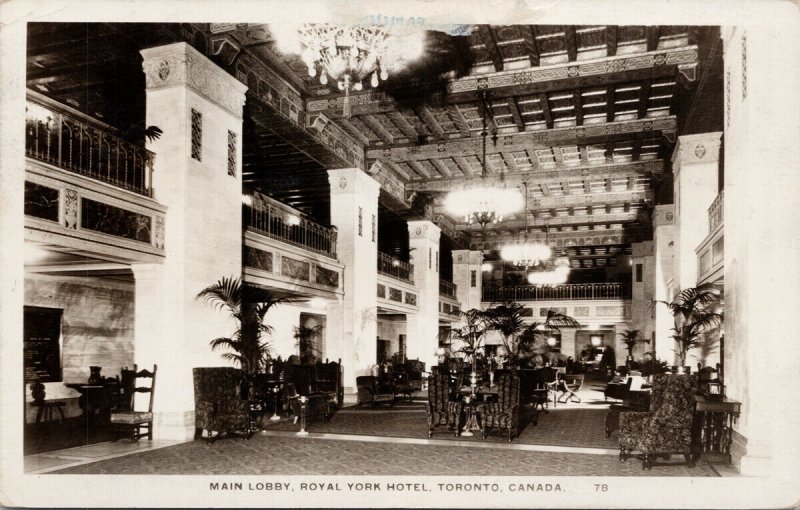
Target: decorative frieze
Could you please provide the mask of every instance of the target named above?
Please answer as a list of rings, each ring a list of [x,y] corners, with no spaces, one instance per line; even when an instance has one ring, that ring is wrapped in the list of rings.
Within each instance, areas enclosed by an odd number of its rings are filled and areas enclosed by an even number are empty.
[[[243,246],[243,266],[250,267],[268,272],[273,272],[273,254],[270,252],[249,246]]]
[[[540,131],[505,134],[498,137],[498,142],[487,146],[487,154],[494,154],[504,152],[529,150],[533,147],[591,143],[595,139],[604,141],[611,137],[622,135],[640,134],[653,137],[654,132],[673,132],[678,128],[675,115],[661,118],[632,120],[585,126],[559,128]],[[474,155],[482,149],[480,140],[477,136],[472,138],[440,141],[434,144],[400,146],[368,149],[365,156],[369,159],[381,159],[385,161],[400,162],[415,160],[468,155]]]
[[[317,284],[335,288],[338,288],[339,284],[339,274],[337,271],[328,269],[321,266],[317,265],[315,269],[315,280]]]
[[[153,243],[156,248],[160,249],[164,249],[165,245],[165,217],[162,215],[158,215],[154,217],[154,226]]]
[[[247,88],[195,49],[184,42],[140,50],[144,59],[143,68],[146,79],[146,87],[151,90],[180,85],[188,86],[203,97],[227,110],[238,118],[242,118],[242,110],[245,99],[244,94]]]
[[[25,180],[25,191],[24,214],[27,216],[31,216],[56,222],[59,220],[59,190]]]
[[[306,281],[310,281],[310,263],[297,260],[282,255],[281,260],[281,274],[287,277]]]

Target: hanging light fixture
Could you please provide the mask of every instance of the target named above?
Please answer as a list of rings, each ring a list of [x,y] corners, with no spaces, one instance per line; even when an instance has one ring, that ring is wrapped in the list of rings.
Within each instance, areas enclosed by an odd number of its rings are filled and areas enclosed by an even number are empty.
[[[557,257],[554,259],[548,260],[552,254],[548,254],[547,259],[540,259],[538,269],[528,273],[527,279],[530,284],[543,286],[546,285],[559,285],[567,282],[570,271],[570,263],[568,257],[564,256]],[[549,227],[545,226],[546,230],[545,244],[550,252],[549,243]]]
[[[481,177],[478,183],[450,192],[445,199],[444,206],[447,211],[456,216],[462,217],[467,224],[478,224],[482,227],[503,221],[506,216],[519,210],[523,206],[522,199],[519,192],[512,188],[506,188],[503,184],[503,174],[501,170],[500,178],[501,186],[491,185],[487,181],[486,139],[488,135],[486,120],[488,108],[486,101],[486,92],[482,92],[483,114],[483,127],[481,132],[482,142]]]
[[[528,232],[527,221],[528,209],[527,205],[528,189],[527,182],[523,181],[524,193],[524,208],[523,212],[525,225],[524,234],[524,240],[520,242],[516,242],[505,245],[501,250],[501,258],[512,263],[517,266],[525,268],[534,267],[538,265],[543,264],[550,258],[552,253],[550,248],[546,240],[545,244],[530,242],[528,239]]]
[[[300,41],[303,46],[301,57],[308,68],[308,72],[311,77],[319,76],[319,82],[326,86],[330,80],[336,81],[339,90],[345,92],[343,116],[351,117],[350,91],[362,91],[364,86],[363,81],[367,78],[373,88],[378,86],[380,81],[388,79],[388,66],[385,60],[388,33],[385,27],[378,25],[361,26],[356,25],[313,24],[307,23],[298,29]]]

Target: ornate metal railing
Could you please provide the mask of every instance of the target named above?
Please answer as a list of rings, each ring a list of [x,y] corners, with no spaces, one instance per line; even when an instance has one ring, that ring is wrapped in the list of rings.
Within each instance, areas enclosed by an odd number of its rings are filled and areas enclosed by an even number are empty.
[[[259,202],[257,206],[243,204],[243,222],[245,227],[255,232],[335,259],[336,253],[337,231],[333,228],[326,227],[318,224],[307,218],[299,216],[296,212],[280,207],[277,203]]]
[[[152,178],[154,154],[146,149],[115,136],[111,127],[29,90],[26,105],[25,145],[27,156],[59,167],[83,175],[150,197],[152,193]]]
[[[413,281],[414,266],[408,262],[403,261],[397,258],[382,252],[378,252],[377,267],[378,273],[412,283]]]
[[[589,284],[566,284],[550,286],[525,285],[517,286],[497,287],[487,286],[483,288],[483,301],[490,302],[508,301],[565,300],[591,300],[614,299],[629,299],[631,295],[631,290],[629,285],[621,283],[591,283]]]
[[[709,232],[713,231],[717,226],[723,223],[724,219],[724,189],[718,195],[714,201],[708,209]]]
[[[440,278],[439,285],[439,294],[442,296],[447,296],[455,299],[456,295],[457,285],[453,283]]]

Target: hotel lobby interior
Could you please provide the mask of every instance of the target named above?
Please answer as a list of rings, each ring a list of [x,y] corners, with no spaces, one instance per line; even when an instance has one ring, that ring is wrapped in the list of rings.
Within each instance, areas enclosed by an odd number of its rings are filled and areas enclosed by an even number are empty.
[[[774,55],[791,62],[798,49],[767,29],[701,25],[418,25],[414,18],[389,23],[377,16],[361,25],[224,23],[29,22],[25,28],[24,139],[17,132],[15,165],[2,171],[3,276],[15,284],[2,292],[4,352],[25,360],[2,380],[16,391],[18,441],[25,474],[123,474],[730,477],[771,476],[783,466],[796,466],[796,434],[783,434],[799,416],[782,388],[797,377],[797,361],[797,295],[776,290],[797,285],[797,150],[775,141],[787,130],[796,130],[797,102],[785,102],[770,84],[785,78],[786,95],[798,89],[795,70],[784,77]]]

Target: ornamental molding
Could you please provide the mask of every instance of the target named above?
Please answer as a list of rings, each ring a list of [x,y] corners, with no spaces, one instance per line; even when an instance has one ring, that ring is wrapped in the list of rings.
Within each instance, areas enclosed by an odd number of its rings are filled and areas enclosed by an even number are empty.
[[[453,254],[453,264],[464,264],[472,266],[480,266],[483,261],[483,252],[475,250],[455,250],[451,253]]]
[[[186,43],[178,43],[169,45],[146,49],[140,51],[144,59],[143,68],[146,78],[146,89],[155,90],[182,85],[187,86],[206,99],[228,111],[238,119],[242,118],[247,87],[220,68],[206,57]]]
[[[651,135],[655,132],[674,132],[677,128],[677,121],[675,116],[658,118],[629,120],[595,125],[550,129],[539,131],[499,135],[497,145],[487,145],[487,154],[492,154],[557,146],[569,143],[585,144],[594,138],[604,138],[616,135],[642,134]],[[464,139],[450,140],[433,144],[396,147],[374,148],[368,149],[365,154],[368,159],[381,159],[385,161],[402,162],[410,160],[427,159],[458,155],[472,155],[481,150],[481,141],[477,136]]]
[[[441,229],[434,223],[428,220],[416,220],[407,222],[410,240],[417,239],[425,239],[434,243],[438,243],[441,236]]]
[[[713,132],[694,135],[687,135],[678,137],[678,142],[673,153],[672,159],[674,172],[678,170],[682,164],[704,163],[710,163],[717,162],[719,159],[722,132]]]
[[[697,46],[684,47],[627,56],[608,57],[577,63],[573,62],[543,66],[533,69],[501,71],[482,75],[464,77],[448,82],[446,88],[447,94],[454,94],[550,82],[554,80],[560,80],[590,78],[595,80],[604,75],[614,73],[621,73],[662,67],[681,66],[681,72],[689,74],[700,60]],[[307,100],[306,110],[310,112],[342,108],[344,101],[344,95],[324,98]],[[359,94],[350,94],[350,100],[355,112],[356,107],[387,102],[387,96],[379,91],[369,91]]]
[[[653,214],[653,227],[674,225],[674,204],[664,204],[655,206]]]
[[[369,200],[374,200],[376,201],[381,188],[381,182],[377,180],[358,168],[345,168],[328,170],[328,178],[330,186],[331,195],[350,194],[364,195]],[[359,200],[359,203],[366,203]]]

